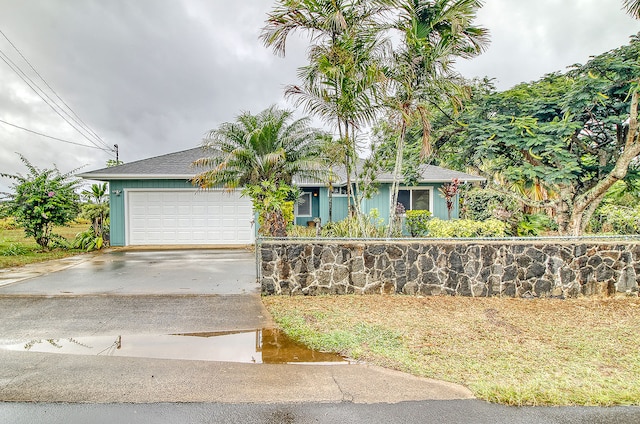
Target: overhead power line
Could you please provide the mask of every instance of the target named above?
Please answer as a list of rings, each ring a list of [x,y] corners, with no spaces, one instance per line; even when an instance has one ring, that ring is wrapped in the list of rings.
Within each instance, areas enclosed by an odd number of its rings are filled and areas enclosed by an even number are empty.
[[[106,147],[108,148],[107,144],[96,132],[81,119],[78,115],[61,97],[47,82],[42,76],[22,53],[18,48],[7,36],[0,28],[0,33],[14,49],[40,79],[62,103],[77,119],[76,123],[77,122],[82,125],[84,129],[90,133]]]
[[[0,49],[0,59],[6,63],[29,87],[37,95],[57,114],[66,122],[86,139],[96,147],[100,147],[95,141],[90,138],[75,125],[68,120],[54,105],[56,103],[44,92],[41,94],[38,90],[42,91],[33,80],[27,75]],[[48,101],[43,95],[47,97],[53,104]]]
[[[87,125],[77,114],[55,91],[37,71],[20,51],[0,29],[0,34],[4,37],[22,58],[51,91],[71,112],[73,116],[55,100],[53,99],[14,62],[9,57],[9,56],[0,49],[0,57],[27,85],[37,95],[57,114],[68,124],[79,133],[96,148],[113,153],[114,150]],[[45,137],[62,140],[55,137],[44,135]],[[82,144],[71,142],[73,144],[83,145]],[[8,124],[13,126],[20,127],[13,124]],[[87,133],[93,137],[90,138]],[[70,122],[71,119],[75,124]],[[67,117],[63,116],[64,113]],[[82,145],[88,147],[90,146]]]
[[[88,148],[97,149],[111,153],[113,150],[104,148],[97,146],[92,146],[71,141],[52,136],[20,126],[0,119],[0,122],[13,127],[41,136],[62,142],[79,146]]]

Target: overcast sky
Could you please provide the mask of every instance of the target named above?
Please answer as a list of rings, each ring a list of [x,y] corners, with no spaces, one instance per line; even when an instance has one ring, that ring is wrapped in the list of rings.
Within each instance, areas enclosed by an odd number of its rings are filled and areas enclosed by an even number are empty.
[[[242,111],[259,112],[273,103],[292,108],[283,98],[283,86],[296,82],[296,69],[305,63],[306,38],[298,38],[289,43],[286,58],[276,57],[257,39],[267,13],[274,3],[269,0],[0,0],[0,29],[68,105],[110,147],[118,143],[121,161],[129,162],[198,146],[207,131],[233,119]],[[485,76],[495,78],[500,89],[506,89],[519,82],[535,80],[546,73],[561,70],[574,63],[627,43],[630,36],[640,30],[640,21],[633,20],[621,10],[622,0],[487,0],[476,21],[491,31],[491,45],[485,54],[473,60],[459,62],[458,70],[466,77]],[[81,167],[84,172],[100,168],[113,156],[102,150],[70,144],[42,137],[0,122],[0,173],[27,173],[16,153],[20,153],[40,169],[57,165],[63,173]],[[94,146],[52,110],[4,61],[0,60],[0,120],[58,138],[89,146]],[[42,87],[47,88],[0,33],[0,51]],[[0,191],[6,191],[11,181],[0,177]]]

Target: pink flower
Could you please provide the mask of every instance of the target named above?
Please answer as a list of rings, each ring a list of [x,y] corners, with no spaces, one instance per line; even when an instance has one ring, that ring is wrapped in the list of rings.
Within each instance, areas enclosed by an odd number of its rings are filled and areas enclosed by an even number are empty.
[[[53,197],[55,194],[55,192],[51,191],[49,192],[48,193],[48,197]]]

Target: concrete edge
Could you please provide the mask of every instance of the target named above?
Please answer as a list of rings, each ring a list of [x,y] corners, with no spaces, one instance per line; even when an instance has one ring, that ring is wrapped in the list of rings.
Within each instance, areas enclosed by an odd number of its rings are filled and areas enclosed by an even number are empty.
[[[59,259],[56,259],[28,264],[23,266],[0,269],[0,287],[8,286],[20,282],[46,274],[56,272],[73,267],[93,259],[97,256],[109,252],[110,248],[97,251],[84,253]],[[10,276],[13,275],[13,277],[4,278],[4,276]]]

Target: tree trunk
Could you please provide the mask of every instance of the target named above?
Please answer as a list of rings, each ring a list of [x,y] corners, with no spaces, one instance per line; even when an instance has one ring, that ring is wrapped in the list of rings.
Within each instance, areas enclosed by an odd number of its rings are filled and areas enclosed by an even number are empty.
[[[618,181],[623,179],[627,175],[629,166],[634,159],[640,154],[640,142],[638,132],[638,91],[635,91],[632,96],[629,120],[629,129],[625,143],[624,149],[618,158],[612,171],[607,175],[591,189],[576,198],[571,211],[571,218],[567,229],[569,234],[577,236],[582,235],[593,213],[604,197],[607,191]]]
[[[396,148],[396,159],[394,167],[392,187],[391,188],[391,194],[389,218],[389,224],[387,233],[387,237],[392,237],[395,229],[396,219],[396,214],[400,177],[402,171],[404,143],[407,125],[405,120],[403,118],[401,132],[398,138]]]
[[[333,198],[333,186],[330,182],[328,189],[329,190],[328,195],[328,205],[329,209],[328,214],[328,222],[332,222],[332,218]]]

